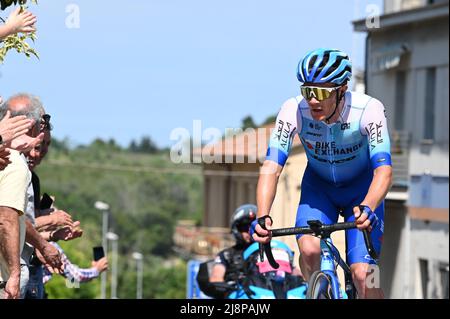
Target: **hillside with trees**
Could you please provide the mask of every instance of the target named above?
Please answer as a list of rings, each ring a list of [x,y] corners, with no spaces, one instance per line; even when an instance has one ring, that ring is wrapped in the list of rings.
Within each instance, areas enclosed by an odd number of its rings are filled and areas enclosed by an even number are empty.
[[[55,197],[55,206],[72,214],[74,220],[80,220],[84,233],[82,237],[71,242],[60,242],[70,259],[81,267],[89,268],[92,257],[92,247],[101,245],[102,227],[102,214],[94,208],[95,201],[103,201],[110,205],[109,229],[119,235],[118,284],[118,298],[136,298],[136,263],[131,257],[133,252],[138,251],[144,255],[144,277],[143,298],[185,298],[186,263],[173,253],[172,240],[174,225],[178,219],[193,219],[200,223],[202,211],[202,183],[201,166],[173,164],[170,160],[168,151],[159,151],[149,137],[144,137],[139,141],[133,141],[127,149],[117,145],[114,140],[105,141],[98,139],[86,146],[70,147],[68,141],[54,139],[48,156],[37,169],[41,182],[41,190]],[[95,298],[100,296],[100,279],[79,286],[81,288],[67,288],[63,278],[55,275],[46,286],[50,298]]]

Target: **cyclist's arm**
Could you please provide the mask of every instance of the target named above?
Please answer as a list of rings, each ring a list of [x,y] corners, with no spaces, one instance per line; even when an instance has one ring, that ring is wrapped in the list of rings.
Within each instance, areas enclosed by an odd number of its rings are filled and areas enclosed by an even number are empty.
[[[210,282],[224,282],[225,275],[226,271],[226,269],[225,265],[221,264],[214,264],[214,265],[211,272],[210,278]]]
[[[209,279],[210,282],[224,282],[226,273],[227,265],[228,264],[224,255],[226,251],[221,251],[216,257],[214,261],[214,262]]]
[[[94,267],[90,268],[81,268],[78,266],[68,261],[65,265],[64,273],[63,276],[70,279],[75,281],[76,282],[82,283],[87,282],[93,279],[99,277],[100,273],[97,268]]]
[[[270,214],[270,210],[274,200],[276,194],[278,181],[284,167],[271,160],[266,160],[262,166],[258,181],[257,188],[257,195],[256,193],[258,211],[257,213],[258,217]]]
[[[215,260],[213,267],[209,276],[208,282],[199,281],[199,285],[203,293],[213,298],[220,299],[227,297],[225,296],[234,288],[225,283],[225,276],[227,267],[227,263],[224,256],[224,251],[221,251]]]
[[[379,206],[386,196],[388,192],[392,182],[392,166],[380,166],[374,170],[374,177],[369,188],[369,190],[366,196],[360,205],[365,205],[369,207],[373,212]]]
[[[366,196],[361,204],[369,207],[373,212],[377,208],[384,199],[392,183],[392,169],[390,149],[390,141],[385,114],[385,109],[382,103],[375,99],[371,99],[366,107],[361,120],[361,130],[362,134],[366,135],[368,139],[370,159],[371,165],[374,171],[374,176],[368,192]]]
[[[296,99],[289,99],[282,107],[277,117],[274,129],[270,139],[266,159],[260,171],[257,188],[257,195],[258,217],[269,215],[276,193],[278,180],[285,164],[292,146],[292,142],[296,132],[301,131],[300,124],[297,120],[297,116],[298,104]]]

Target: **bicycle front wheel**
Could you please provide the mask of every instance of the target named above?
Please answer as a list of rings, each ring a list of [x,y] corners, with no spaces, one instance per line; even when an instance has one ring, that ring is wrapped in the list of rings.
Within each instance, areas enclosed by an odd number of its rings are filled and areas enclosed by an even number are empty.
[[[326,274],[321,271],[314,272],[309,281],[307,290],[306,299],[332,299],[331,286],[331,282],[329,278]]]

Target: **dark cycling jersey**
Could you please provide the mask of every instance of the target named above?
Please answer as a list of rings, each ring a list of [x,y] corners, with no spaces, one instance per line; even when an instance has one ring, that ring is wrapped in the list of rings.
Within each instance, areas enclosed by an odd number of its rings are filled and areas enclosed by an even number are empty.
[[[311,114],[306,100],[302,97],[292,98],[285,102],[278,115],[275,128],[271,137],[266,159],[273,161],[284,167],[291,148],[294,135],[298,134],[304,146],[308,160],[308,166],[322,179],[336,186],[347,184],[362,174],[384,165],[391,165],[390,144],[384,106],[380,101],[367,95],[354,92],[345,92],[344,106],[338,122],[329,125],[321,121],[315,121]]]
[[[237,245],[225,249],[219,253],[215,259],[214,264],[222,264],[226,269],[224,277],[224,282],[233,281],[237,281],[239,277],[243,274],[244,270],[244,261],[243,254],[244,250],[249,246],[247,245]]]

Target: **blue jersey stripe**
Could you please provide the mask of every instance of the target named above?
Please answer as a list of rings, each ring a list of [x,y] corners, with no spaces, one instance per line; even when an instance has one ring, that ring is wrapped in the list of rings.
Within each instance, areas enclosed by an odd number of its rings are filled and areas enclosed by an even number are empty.
[[[277,163],[282,166],[286,163],[288,156],[288,155],[278,148],[274,147],[269,147],[267,152],[266,159],[267,160],[273,161]]]
[[[391,157],[392,156],[388,153],[384,152],[380,152],[371,157],[371,162],[372,168],[375,169],[378,167],[385,165],[389,165],[392,166]]]

